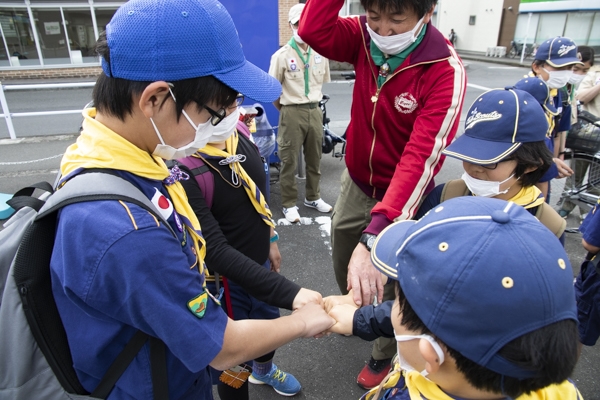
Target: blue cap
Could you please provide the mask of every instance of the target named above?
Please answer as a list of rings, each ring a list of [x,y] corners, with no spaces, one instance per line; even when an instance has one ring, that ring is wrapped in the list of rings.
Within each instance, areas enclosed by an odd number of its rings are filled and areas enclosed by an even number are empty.
[[[556,37],[545,41],[536,49],[535,60],[539,60],[544,61],[552,66],[557,68],[572,64],[583,64],[578,56],[577,46],[570,38],[558,36]]]
[[[447,155],[475,164],[485,165],[499,162],[514,152],[522,143],[544,141],[548,127],[548,122],[544,111],[536,99],[528,93],[520,90],[506,88],[508,89],[494,89],[484,93],[475,100],[468,111],[464,133],[442,152]]]
[[[102,58],[102,69],[107,76],[136,81],[175,81],[212,75],[228,86],[250,98],[264,102],[272,102],[281,95],[281,86],[279,82],[257,67],[246,60],[234,23],[224,6],[216,0],[130,0],[119,8],[106,28],[107,39],[110,52],[110,64]]]
[[[498,199],[465,196],[447,200],[417,221],[403,221],[391,224],[378,235],[371,252],[371,259],[376,268],[389,277],[398,281],[410,305],[429,330],[444,343],[474,362],[497,373],[521,379],[534,376],[537,371],[525,370],[497,354],[503,346],[523,335],[562,320],[578,321],[573,284],[573,273],[567,254],[556,236],[521,206]]]
[[[550,95],[550,89],[544,80],[537,77],[527,77],[520,80],[514,85],[514,89],[522,90],[532,95],[546,111],[553,115],[557,115],[558,111],[554,104],[552,97]]]

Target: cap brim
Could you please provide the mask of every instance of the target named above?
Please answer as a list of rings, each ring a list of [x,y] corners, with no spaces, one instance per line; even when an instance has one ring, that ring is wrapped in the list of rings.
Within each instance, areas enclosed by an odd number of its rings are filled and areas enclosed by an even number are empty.
[[[291,20],[288,21],[293,25],[295,25],[300,19],[300,17],[296,17],[298,18],[295,18]]]
[[[576,64],[580,64],[583,65],[583,62],[579,59],[575,57],[569,57],[567,58],[550,60],[552,59],[544,60],[544,61],[550,65],[554,67],[562,67],[568,65]]]
[[[464,134],[458,138],[449,146],[443,152],[445,155],[475,164],[483,165],[492,164],[499,162],[514,152],[522,143],[511,143],[497,142],[479,139]]]
[[[398,269],[397,252],[405,241],[407,231],[417,222],[413,220],[406,220],[391,224],[378,235],[371,251],[371,260],[376,269],[391,279],[398,280]]]
[[[261,69],[246,60],[244,64],[240,67],[227,72],[214,74],[215,77],[233,89],[247,97],[259,102],[272,102],[279,98],[282,92],[281,84],[277,80]]]

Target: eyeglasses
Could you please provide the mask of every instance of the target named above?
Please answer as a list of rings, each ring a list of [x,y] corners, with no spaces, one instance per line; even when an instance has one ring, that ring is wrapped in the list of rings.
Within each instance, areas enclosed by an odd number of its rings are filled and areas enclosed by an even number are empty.
[[[480,166],[484,168],[489,170],[493,170],[497,168],[498,164],[509,161],[514,160],[514,158],[507,158],[509,159],[505,159],[497,163],[491,164],[486,164],[484,165],[480,164]]]
[[[210,123],[214,126],[218,125],[227,115],[227,112],[225,106],[216,111],[212,109],[205,105],[201,106],[208,111],[211,116]],[[244,101],[244,95],[238,93],[235,99],[235,103],[226,108],[236,108],[242,105]]]

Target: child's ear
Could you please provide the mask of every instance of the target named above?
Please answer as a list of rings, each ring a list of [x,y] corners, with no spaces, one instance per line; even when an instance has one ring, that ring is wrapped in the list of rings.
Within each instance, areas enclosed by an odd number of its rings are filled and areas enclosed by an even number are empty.
[[[139,97],[138,106],[146,118],[153,117],[160,109],[165,100],[165,97],[170,96],[169,87],[169,83],[162,81],[156,81],[158,82],[153,82],[147,86]]]
[[[429,374],[437,372],[440,368],[442,362],[443,361],[439,359],[438,355],[432,345],[428,340],[424,339],[420,339],[419,345],[419,349],[422,356],[426,363],[425,368]],[[440,344],[441,347],[444,354],[444,358],[447,359],[449,356],[446,349],[444,345]]]

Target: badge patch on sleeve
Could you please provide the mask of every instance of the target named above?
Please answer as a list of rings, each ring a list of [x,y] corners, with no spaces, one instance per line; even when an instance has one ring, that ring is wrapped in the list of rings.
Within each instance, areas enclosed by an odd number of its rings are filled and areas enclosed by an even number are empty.
[[[189,310],[198,318],[203,318],[207,307],[208,295],[205,290],[203,293],[190,300],[187,305]]]

